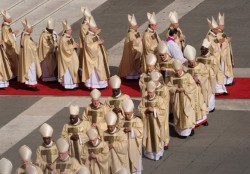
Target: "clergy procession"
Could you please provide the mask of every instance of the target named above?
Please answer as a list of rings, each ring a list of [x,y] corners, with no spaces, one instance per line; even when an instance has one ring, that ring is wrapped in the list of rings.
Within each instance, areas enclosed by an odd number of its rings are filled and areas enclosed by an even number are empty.
[[[79,44],[72,36],[72,27],[66,18],[62,23],[63,31],[60,37],[54,29],[54,21],[50,16],[38,42],[32,39],[33,28],[26,17],[22,22],[23,28],[20,41],[20,48],[17,47],[16,38],[19,32],[11,28],[12,18],[6,9],[2,11],[3,20],[0,43],[1,54],[0,65],[0,89],[8,88],[10,82],[15,80],[26,85],[27,90],[38,92],[37,84],[41,81],[48,83],[60,83],[65,90],[77,90],[82,82],[90,92],[91,101],[80,116],[81,105],[69,105],[68,122],[63,125],[60,137],[53,137],[53,127],[47,123],[42,124],[39,128],[42,143],[34,153],[28,144],[20,147],[16,153],[21,157],[20,166],[15,170],[17,174],[137,174],[143,173],[143,166],[142,157],[155,161],[161,160],[164,154],[171,146],[170,126],[173,126],[176,134],[180,139],[186,139],[190,136],[195,136],[195,132],[199,131],[199,127],[209,125],[209,113],[215,112],[215,96],[229,95],[226,87],[234,84],[233,68],[234,64],[230,37],[224,32],[225,22],[225,15],[220,13],[215,17],[207,18],[208,31],[204,38],[199,51],[187,43],[184,33],[179,23],[178,12],[173,9],[166,18],[171,23],[163,39],[157,34],[157,20],[155,12],[144,14],[147,18],[149,24],[143,33],[138,32],[138,26],[135,14],[128,14],[128,31],[125,37],[123,51],[117,74],[111,75],[109,65],[109,56],[105,46],[105,42],[100,35],[102,30],[98,26],[88,7],[81,7],[83,18],[79,35]],[[140,88],[141,99],[137,109],[130,95],[121,89],[123,79],[133,82],[137,80]],[[5,174],[15,173],[10,160],[3,157],[0,161],[0,173]],[[112,90],[112,95],[106,98],[104,103],[101,102],[102,90],[109,86]],[[32,155],[36,160],[32,162]]]

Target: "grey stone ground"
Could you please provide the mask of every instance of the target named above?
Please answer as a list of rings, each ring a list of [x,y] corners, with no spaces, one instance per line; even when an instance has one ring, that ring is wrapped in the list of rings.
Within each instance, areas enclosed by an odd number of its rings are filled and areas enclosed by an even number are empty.
[[[249,162],[250,160],[250,153],[249,149],[250,145],[250,126],[249,111],[244,111],[240,106],[244,105],[246,110],[249,100],[241,100],[236,102],[236,106],[233,107],[233,112],[229,106],[226,110],[218,110],[214,113],[209,115],[209,127],[199,127],[194,136],[186,139],[179,139],[172,130],[171,137],[170,148],[165,152],[162,160],[155,162],[143,158],[144,174],[155,173],[198,173],[230,173],[235,174],[242,173],[246,174],[250,172]],[[235,58],[235,64],[237,68],[250,68],[250,62],[248,58],[250,47],[248,43],[250,36],[248,30],[250,27],[249,16],[250,2],[246,0],[239,0],[235,1],[231,0],[206,0],[181,19],[180,22],[189,44],[193,45],[198,49],[208,29],[206,19],[206,17],[216,16],[220,12],[226,12],[226,32],[233,37],[233,46]],[[170,0],[137,0],[133,1],[121,0],[109,0],[97,8],[93,12],[97,23],[102,29],[102,36],[105,40],[105,45],[108,50],[123,38],[127,30],[127,13],[135,13],[139,25],[143,24],[146,20],[146,12],[154,11],[158,12],[174,1]],[[42,96],[0,96],[0,131],[3,126],[32,105],[34,103],[42,98]],[[11,11],[15,18],[22,16],[27,9],[32,9],[36,4],[46,2],[39,11],[30,13],[38,16],[31,18],[34,23],[41,20],[40,15],[53,12],[58,6],[53,0],[36,1],[28,0],[27,1],[1,0],[0,6],[7,8],[12,4],[17,4],[15,8]],[[13,163],[15,168],[21,163],[16,150],[22,145],[26,144],[30,146],[35,154],[36,147],[41,143],[41,138],[37,130],[35,130],[2,155],[10,159]],[[79,27],[82,19],[80,19],[79,5],[83,2],[79,0],[68,1],[60,0],[58,4],[65,4],[65,6],[56,13],[59,19],[68,18],[72,15],[79,16],[74,22],[72,26],[75,30],[74,37],[78,39]],[[54,137],[58,137],[64,123],[68,121],[68,108],[63,108],[47,122],[53,126],[55,130]],[[45,23],[43,20],[35,29],[40,30],[34,33],[36,39]],[[116,73],[117,66],[113,66],[111,72]],[[72,9],[72,13],[65,13],[67,8]],[[165,32],[160,35],[164,39]],[[89,102],[86,98],[82,102]],[[136,106],[140,102],[136,99]],[[58,21],[57,28],[61,25]],[[47,8],[50,4],[51,9]],[[20,25],[16,24],[17,28]]]

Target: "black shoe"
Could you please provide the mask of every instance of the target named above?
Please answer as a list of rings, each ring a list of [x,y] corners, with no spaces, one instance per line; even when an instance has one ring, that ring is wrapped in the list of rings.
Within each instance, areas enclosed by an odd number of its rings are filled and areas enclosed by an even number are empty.
[[[27,87],[28,90],[33,91],[38,91],[40,90],[36,87]]]
[[[70,89],[74,91],[79,89],[79,87],[75,87],[77,88]]]
[[[164,146],[164,151],[167,150],[168,150],[168,145],[166,146]]]
[[[206,126],[210,125],[207,123],[209,122],[205,122],[201,125]]]
[[[9,80],[10,81],[17,81],[17,76],[15,76],[15,77]]]
[[[192,130],[189,136],[193,136],[195,133],[193,129]]]
[[[236,83],[233,81],[232,83],[226,84],[224,85],[227,86],[232,86]]]
[[[208,112],[211,113],[215,111],[215,110],[215,108],[210,111]]]
[[[225,92],[222,94],[225,96],[229,95],[229,93]]]
[[[174,120],[174,116],[173,113],[170,113],[169,116],[169,121],[173,121]]]
[[[97,90],[106,90],[108,88],[106,87],[104,88],[100,88]]]

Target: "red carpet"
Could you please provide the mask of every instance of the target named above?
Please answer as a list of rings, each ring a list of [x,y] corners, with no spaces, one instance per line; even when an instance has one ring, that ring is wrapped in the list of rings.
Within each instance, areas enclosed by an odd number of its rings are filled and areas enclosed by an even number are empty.
[[[79,88],[76,90],[64,90],[62,86],[58,83],[47,83],[39,82],[38,87],[41,91],[32,91],[26,90],[26,86],[23,84],[19,83],[15,81],[10,81],[10,86],[4,90],[0,90],[0,95],[42,95],[63,96],[89,96],[90,92],[85,86],[81,83]],[[121,90],[125,93],[133,97],[140,97],[139,83],[138,80],[129,81],[127,80],[122,80]],[[101,90],[102,96],[109,96],[113,93],[110,87],[106,88],[108,89]]]
[[[83,84],[81,84],[79,89],[75,90],[64,90],[60,84],[58,83],[46,83],[40,82],[38,86],[40,90],[40,91],[37,92],[31,91],[26,90],[25,85],[19,83],[15,81],[10,81],[10,87],[7,88],[3,90],[0,90],[0,95],[42,95],[63,96],[89,96],[89,92]],[[228,89],[229,95],[227,96],[218,96],[217,98],[222,99],[220,98],[229,99],[250,99],[250,78],[238,78],[234,79],[235,83],[233,86],[227,86],[227,91]],[[130,81],[128,80],[122,80],[121,90],[125,93],[133,97],[140,97],[139,87],[138,82],[137,80]],[[102,94],[102,96],[110,96],[112,92],[110,87],[106,88],[108,89],[101,90]]]
[[[250,99],[250,78],[235,78],[234,81],[236,83],[232,86],[228,86],[226,87],[229,94],[230,95],[224,96],[216,96],[216,98],[220,99],[224,98],[222,99]]]

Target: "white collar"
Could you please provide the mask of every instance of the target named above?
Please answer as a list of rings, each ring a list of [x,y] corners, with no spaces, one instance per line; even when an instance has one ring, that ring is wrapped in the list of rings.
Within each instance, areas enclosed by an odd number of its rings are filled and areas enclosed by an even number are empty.
[[[217,33],[216,35],[213,31],[212,33],[212,30],[210,30],[209,33],[214,36],[217,36]]]
[[[100,140],[98,138],[96,142],[93,146],[95,147],[99,144]]]
[[[53,144],[53,142],[52,139],[49,145],[44,144],[46,148],[48,148],[52,146]]]
[[[115,126],[115,129],[111,132],[109,133],[111,134],[115,133],[117,129]]]
[[[88,34],[95,35],[95,33],[89,30],[88,32],[90,33]]]
[[[72,125],[76,126],[80,124],[80,119],[78,117],[78,121],[74,124]]]
[[[148,26],[148,31],[153,32],[155,31],[149,27]]]
[[[149,97],[150,102],[151,101],[155,98],[156,94],[154,94],[155,95],[151,98]]]
[[[10,23],[6,22],[3,23],[5,24],[9,26],[10,26]]]
[[[117,98],[121,96],[121,92],[116,96],[114,97]]]
[[[69,155],[66,155],[68,156],[64,159],[59,159],[64,162],[68,160],[69,159]]]
[[[160,81],[156,87],[157,88],[161,86],[161,85]]]

